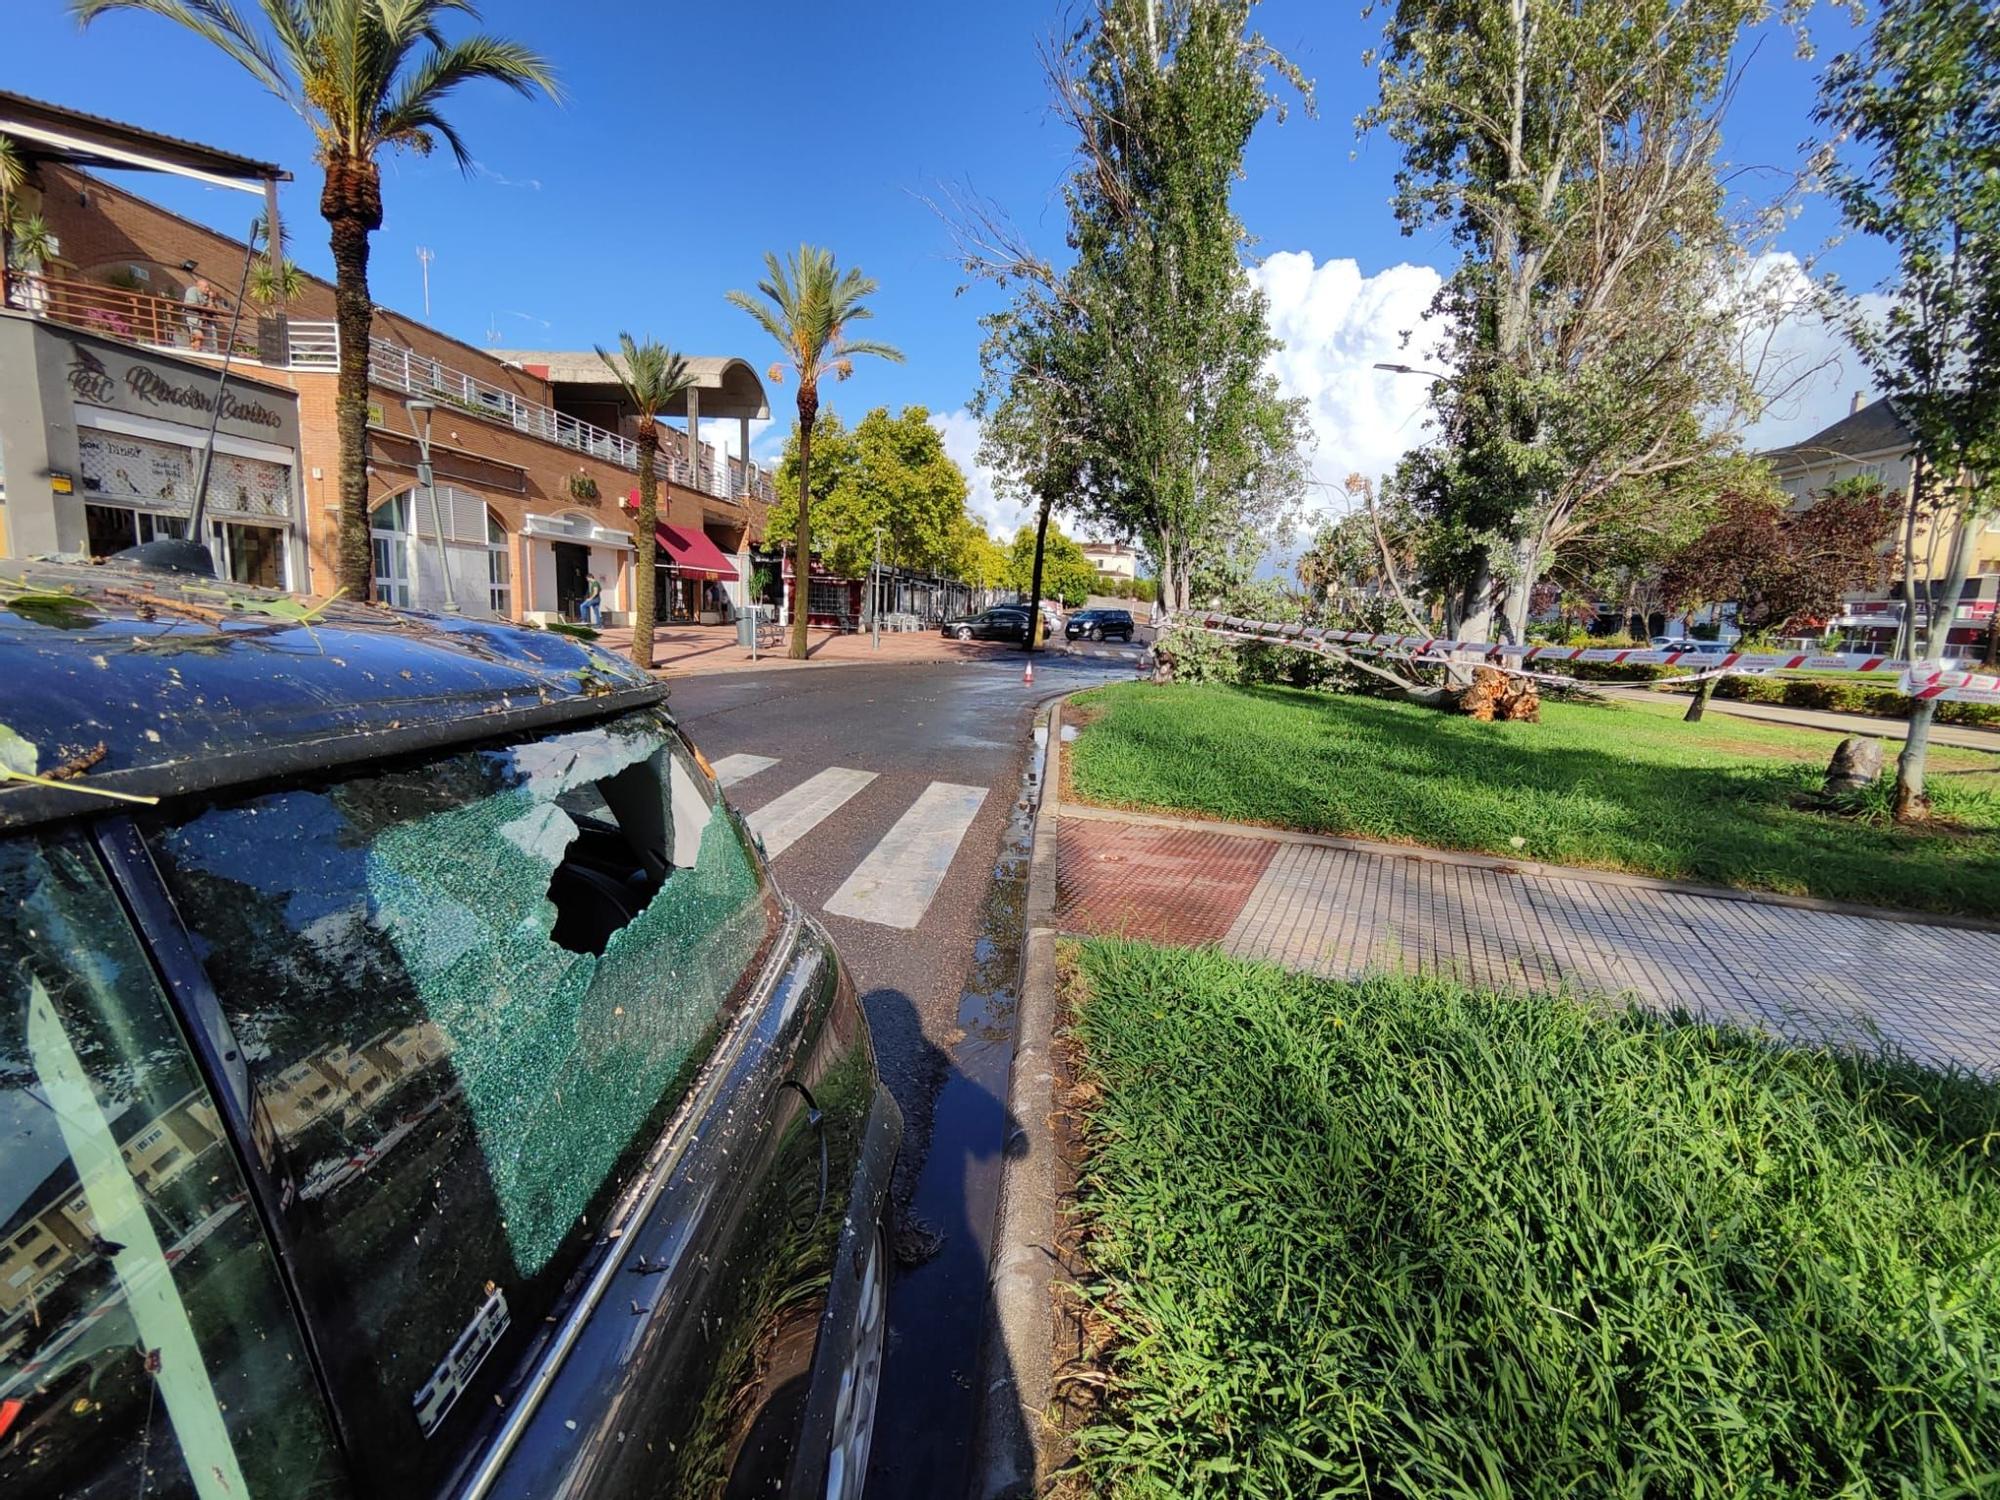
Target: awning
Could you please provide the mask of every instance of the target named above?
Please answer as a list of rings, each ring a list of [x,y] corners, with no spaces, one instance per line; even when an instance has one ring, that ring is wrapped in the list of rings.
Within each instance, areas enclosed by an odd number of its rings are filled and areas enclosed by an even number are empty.
[[[657,527],[656,536],[659,544],[666,552],[681,576],[733,580],[739,577],[735,567],[706,534],[700,530],[689,531],[662,523]]]

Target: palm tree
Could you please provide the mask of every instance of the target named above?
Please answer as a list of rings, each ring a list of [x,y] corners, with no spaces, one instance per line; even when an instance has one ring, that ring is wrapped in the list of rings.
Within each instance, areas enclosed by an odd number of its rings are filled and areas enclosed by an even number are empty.
[[[11,252],[9,243],[14,224],[15,214],[14,200],[25,185],[25,165],[13,140],[0,134],[0,307],[7,306],[7,277]]]
[[[794,541],[795,603],[790,657],[801,659],[807,655],[811,548],[809,502],[811,439],[819,405],[818,384],[824,374],[843,381],[852,375],[854,357],[868,354],[901,363],[903,354],[885,343],[846,338],[848,326],[874,316],[861,300],[877,292],[878,284],[853,267],[841,273],[830,250],[803,245],[783,263],[772,253],[765,254],[766,278],[757,285],[763,300],[743,291],[730,291],[728,300],[754,317],[782,348],[785,358],[770,367],[770,379],[778,381],[787,362],[796,373],[799,427],[798,506]]]
[[[636,555],[634,588],[633,659],[642,669],[651,670],[656,581],[654,563],[658,517],[658,488],[656,462],[659,446],[658,418],[668,405],[681,397],[694,382],[685,358],[653,339],[637,343],[629,333],[621,332],[619,359],[598,345],[597,352],[618,379],[626,399],[637,411],[636,436],[639,453],[639,509],[634,521]]]
[[[70,0],[71,12],[85,25],[112,10],[139,10],[165,17],[208,41],[295,110],[312,130],[324,181],[319,207],[330,226],[339,340],[336,421],[340,453],[338,582],[351,598],[367,598],[372,580],[365,452],[372,303],[367,280],[370,235],[383,223],[378,153],[395,146],[428,155],[442,140],[464,171],[473,165],[464,143],[440,109],[448,95],[465,83],[490,79],[529,97],[538,90],[556,98],[554,75],[542,57],[522,44],[479,33],[448,42],[439,25],[448,10],[477,15],[465,0],[254,0],[266,26],[256,26],[231,0]]]

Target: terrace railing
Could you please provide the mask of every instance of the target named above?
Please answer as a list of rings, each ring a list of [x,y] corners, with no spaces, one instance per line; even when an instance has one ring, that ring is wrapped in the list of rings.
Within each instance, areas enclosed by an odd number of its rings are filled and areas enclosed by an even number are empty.
[[[379,337],[371,340],[370,381],[425,399],[434,400],[637,473],[639,463],[638,444],[634,439],[588,423],[492,382],[473,376],[403,345]],[[685,456],[679,436],[665,430],[656,471],[678,485],[733,502],[748,494],[767,502],[776,498],[769,474],[756,465],[745,467],[734,458],[719,466],[714,448],[703,443],[699,468]]]
[[[337,332],[332,322],[290,319],[246,306],[231,339],[232,308],[219,300],[204,305],[59,274],[11,272],[8,277],[8,305],[47,319],[123,342],[187,355],[220,357],[226,343],[232,358],[289,368],[330,369],[338,366]]]

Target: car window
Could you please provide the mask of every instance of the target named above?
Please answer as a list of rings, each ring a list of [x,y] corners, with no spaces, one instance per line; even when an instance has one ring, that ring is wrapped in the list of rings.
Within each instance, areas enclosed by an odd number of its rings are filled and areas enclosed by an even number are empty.
[[[223,1123],[101,867],[78,839],[0,841],[0,1307],[0,1494],[27,1500],[72,1496],[312,1497],[346,1494],[311,1368]]]
[[[501,1378],[595,1237],[593,1227],[705,1057],[723,1016],[760,967],[777,911],[753,855],[670,724],[649,712],[590,729],[203,808],[150,826],[158,862],[247,1055],[303,1265],[302,1286],[345,1416],[380,1440],[362,1460],[385,1487],[440,1477],[478,1417],[493,1412]]]

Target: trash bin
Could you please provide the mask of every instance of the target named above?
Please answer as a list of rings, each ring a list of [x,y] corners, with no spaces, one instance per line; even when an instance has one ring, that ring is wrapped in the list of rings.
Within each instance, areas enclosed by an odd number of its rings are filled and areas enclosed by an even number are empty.
[[[757,645],[757,631],[762,610],[762,606],[751,604],[742,606],[738,612],[737,620],[739,644],[746,649],[754,650]]]

